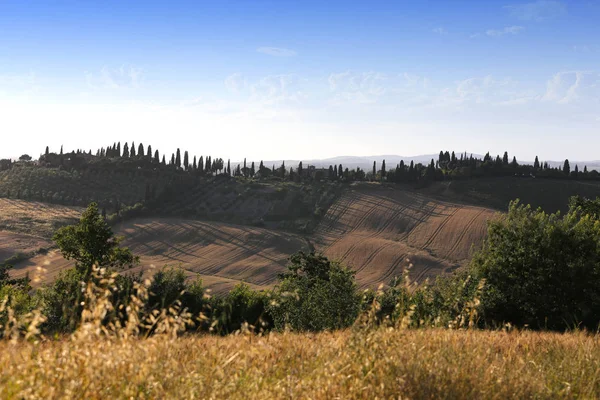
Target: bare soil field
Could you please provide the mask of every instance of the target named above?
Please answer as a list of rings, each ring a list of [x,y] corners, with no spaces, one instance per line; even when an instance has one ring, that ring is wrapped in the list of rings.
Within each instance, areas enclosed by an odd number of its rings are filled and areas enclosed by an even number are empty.
[[[352,186],[328,211],[314,235],[314,245],[330,258],[340,260],[357,271],[357,280],[362,287],[375,287],[381,283],[387,284],[395,276],[400,276],[405,268],[411,264],[410,278],[420,282],[456,268],[469,259],[472,246],[479,246],[486,234],[487,222],[496,212],[489,209],[441,201],[412,190],[398,190],[377,185],[362,184]]]
[[[0,198],[0,231],[5,231],[23,233],[49,239],[57,228],[64,225],[75,223],[80,217],[84,208],[59,205],[32,201]]]
[[[308,243],[302,236],[260,228],[212,222],[193,221],[184,219],[163,218],[161,219],[140,219],[129,221],[114,227],[114,231],[125,238],[123,245],[129,247],[136,255],[140,256],[140,265],[125,272],[136,274],[140,273],[147,275],[166,265],[180,267],[184,270],[190,279],[201,278],[205,286],[211,289],[215,293],[227,291],[240,282],[245,282],[255,289],[268,287],[274,284],[277,278],[277,274],[284,271],[289,255],[299,250],[308,250]],[[37,267],[41,266],[47,269],[43,276],[43,281],[52,281],[59,272],[73,264],[54,251],[44,255],[40,255],[17,264],[12,275],[19,278],[28,273],[32,278],[36,273]]]
[[[263,228],[217,222],[209,222],[180,218],[145,218],[132,220],[115,226],[114,231],[125,237],[124,245],[140,256],[141,264],[127,273],[149,274],[166,265],[182,267],[191,280],[198,276],[214,293],[225,292],[241,281],[255,288],[266,288],[276,283],[278,273],[283,272],[289,255],[299,250],[317,249],[332,259],[338,259],[357,271],[357,281],[360,286],[375,288],[381,283],[388,284],[394,276],[400,276],[406,267],[412,264],[410,272],[411,279],[421,282],[454,269],[468,261],[472,246],[479,246],[486,234],[486,221],[496,213],[489,209],[441,201],[413,190],[400,190],[378,185],[363,184],[350,187],[329,209],[314,233],[306,236]],[[13,274],[17,278],[29,273],[32,278],[40,265],[45,268],[44,281],[52,281],[60,271],[72,264],[53,251],[16,264]]]
[[[50,238],[56,228],[63,225],[73,223],[81,216],[82,208],[70,207],[12,199],[0,199],[0,264],[11,257],[27,255],[52,245]]]

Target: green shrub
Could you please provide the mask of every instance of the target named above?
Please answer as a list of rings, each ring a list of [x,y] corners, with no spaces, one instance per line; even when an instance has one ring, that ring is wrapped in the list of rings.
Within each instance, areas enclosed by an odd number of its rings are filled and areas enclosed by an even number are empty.
[[[287,327],[299,331],[317,331],[342,328],[349,326],[354,322],[360,310],[360,298],[354,278],[354,272],[338,263],[330,261],[326,257],[312,253],[308,254],[300,252],[293,255],[288,266],[288,272],[281,275],[282,281],[275,290],[273,302],[269,304],[268,311],[272,314],[275,328],[280,329]]]
[[[83,272],[73,269],[64,270],[60,272],[58,277],[53,283],[38,290],[37,296],[42,305],[42,310],[47,319],[44,328],[50,331],[63,331],[74,330],[79,323],[82,309],[83,293],[83,283],[84,277]]]
[[[535,210],[516,201],[511,203],[508,214],[489,224],[488,237],[483,247],[472,259],[471,272],[474,277],[485,279],[486,283],[482,298],[482,307],[486,321],[491,324],[506,322],[519,326],[529,326],[535,328],[564,329],[579,326],[596,329],[600,321],[600,222],[576,203],[563,218],[558,214],[546,214],[541,209]]]
[[[212,318],[217,322],[215,327],[217,331],[222,334],[226,334],[234,332],[241,329],[244,323],[248,323],[253,331],[259,331],[269,329],[273,324],[271,316],[267,311],[267,306],[270,300],[270,294],[267,292],[253,290],[246,284],[242,283],[235,286],[226,296],[216,297],[211,299]]]
[[[153,308],[167,308],[173,304],[176,300],[180,300],[186,288],[184,271],[180,268],[175,268],[166,266],[154,274],[149,289],[148,307]]]

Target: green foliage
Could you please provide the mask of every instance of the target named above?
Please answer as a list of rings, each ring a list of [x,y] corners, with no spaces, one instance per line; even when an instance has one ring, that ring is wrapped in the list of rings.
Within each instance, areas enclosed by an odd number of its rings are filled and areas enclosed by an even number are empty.
[[[272,327],[272,318],[266,310],[270,300],[270,294],[267,292],[253,290],[246,284],[242,283],[237,285],[225,296],[212,298],[210,303],[212,312],[212,317],[216,322],[215,328],[217,332],[224,334],[231,333],[241,329],[245,322],[256,331],[261,331]]]
[[[186,289],[185,278],[184,272],[181,268],[165,267],[154,274],[149,288],[150,296],[149,294],[148,305],[152,308],[156,308],[160,309],[169,307],[177,300],[181,297]]]
[[[272,314],[275,328],[282,329],[288,327],[294,330],[301,331],[307,330],[314,331],[343,328],[352,324],[358,315],[360,308],[360,297],[358,293],[354,277],[354,272],[338,263],[328,260],[325,256],[300,252],[291,256],[287,272],[281,275],[282,281],[275,290],[273,303],[269,304],[268,311]]]
[[[482,249],[473,257],[470,272],[477,278],[485,279],[486,283],[482,299],[482,307],[486,321],[491,324],[505,322],[520,326],[527,325],[534,328],[563,329],[580,325],[595,330],[600,322],[600,221],[584,212],[586,205],[572,209],[563,217],[558,214],[547,214],[540,210],[535,210],[516,201],[511,203],[508,214],[489,224],[488,237]],[[589,209],[595,205],[589,202]]]
[[[119,247],[120,240],[115,237],[111,229],[105,220],[99,213],[97,203],[91,203],[83,214],[78,224],[60,228],[54,236],[54,240],[58,246],[63,256],[69,260],[73,258],[76,262],[76,268],[85,281],[89,277],[93,266],[115,268],[121,268],[135,264],[138,260],[128,249]]]
[[[42,305],[42,310],[47,319],[45,325],[45,329],[52,331],[61,331],[74,330],[79,322],[82,308],[83,292],[84,286],[82,282],[84,278],[81,272],[76,269],[68,269],[61,272],[55,281],[50,285],[42,288],[37,292],[37,296]]]

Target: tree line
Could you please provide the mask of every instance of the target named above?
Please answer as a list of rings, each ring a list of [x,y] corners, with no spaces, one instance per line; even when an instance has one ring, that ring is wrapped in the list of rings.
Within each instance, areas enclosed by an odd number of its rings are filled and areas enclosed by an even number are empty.
[[[286,166],[285,161],[278,165],[266,166],[262,160],[257,165],[254,160],[248,163],[246,159],[233,166],[231,160],[209,156],[191,156],[189,151],[178,149],[168,157],[149,145],[117,142],[109,146],[100,148],[93,154],[91,150],[86,152],[80,149],[69,153],[63,153],[62,145],[59,153],[52,153],[48,146],[38,162],[42,166],[74,169],[122,167],[161,170],[170,170],[193,175],[206,176],[222,175],[258,179],[272,178],[295,181],[312,180],[326,180],[347,182],[362,181],[372,181],[402,183],[425,183],[433,181],[485,177],[509,176],[543,178],[595,180],[600,179],[600,175],[597,170],[588,171],[587,165],[581,170],[578,165],[572,166],[567,158],[561,167],[552,167],[546,162],[540,162],[537,155],[533,164],[520,164],[514,156],[510,158],[508,152],[494,157],[488,153],[481,158],[463,153],[456,155],[454,151],[440,151],[437,160],[433,159],[427,164],[401,161],[396,165],[391,167],[387,165],[385,159],[379,164],[374,160],[371,171],[366,171],[358,167],[354,168],[340,164],[331,165],[327,168],[318,168],[314,166],[304,166],[302,162],[295,166]],[[0,171],[12,168],[16,164],[10,160],[0,160]],[[19,163],[31,163],[31,157],[24,154],[20,159]]]

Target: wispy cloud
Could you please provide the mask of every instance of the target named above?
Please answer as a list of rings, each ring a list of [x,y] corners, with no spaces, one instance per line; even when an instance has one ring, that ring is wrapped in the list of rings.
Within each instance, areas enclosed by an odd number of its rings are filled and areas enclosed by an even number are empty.
[[[433,29],[433,32],[442,35],[447,35],[448,33],[448,31],[443,27],[435,27],[437,28]]]
[[[124,65],[118,68],[112,68],[104,67],[97,73],[86,72],[85,74],[88,87],[94,89],[127,89],[138,88],[141,82],[143,75],[141,69],[131,66],[124,66]]]
[[[566,13],[567,9],[566,5],[559,1],[545,0],[540,0],[535,2],[504,6],[504,8],[508,10],[511,16],[524,20],[531,21],[543,21],[558,17]]]
[[[328,80],[330,92],[334,94],[332,104],[340,104],[348,102],[362,104],[375,103],[378,98],[386,93],[389,83],[386,75],[378,72],[374,72],[356,73],[349,70],[344,72],[330,74]]]
[[[487,36],[497,37],[507,35],[516,35],[523,31],[525,28],[521,26],[510,26],[504,28],[500,30],[492,29],[488,30],[485,32]]]
[[[253,81],[249,81],[240,73],[234,73],[226,78],[224,82],[225,86],[229,92],[237,94],[239,99],[242,99],[267,106],[275,106],[287,103],[292,103],[296,104],[307,98],[302,84],[306,81],[294,74],[287,74],[269,75]]]
[[[257,47],[257,52],[268,55],[278,57],[292,57],[297,55],[296,51],[285,48],[271,47],[259,47],[258,49]]]
[[[600,73],[589,71],[564,71],[556,74],[547,82],[546,91],[542,99],[545,101],[552,101],[561,104],[567,104],[576,102],[580,100],[592,101],[600,104]]]

